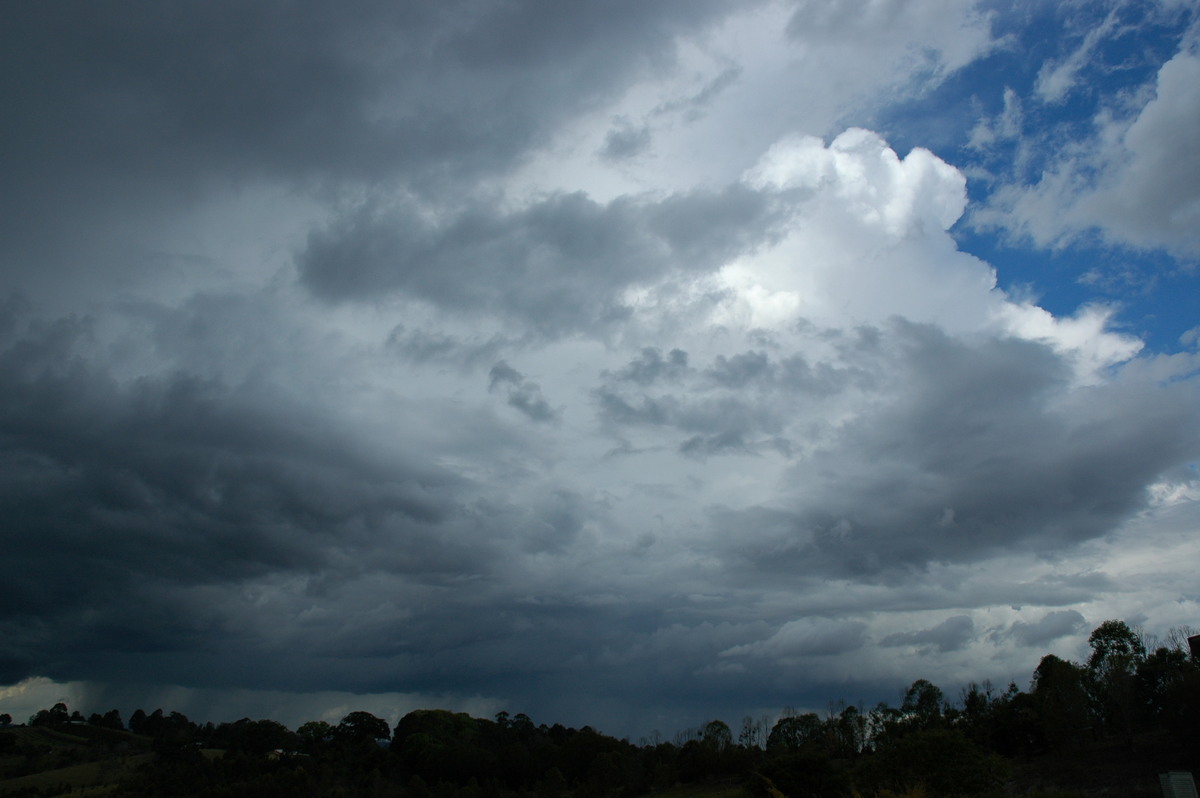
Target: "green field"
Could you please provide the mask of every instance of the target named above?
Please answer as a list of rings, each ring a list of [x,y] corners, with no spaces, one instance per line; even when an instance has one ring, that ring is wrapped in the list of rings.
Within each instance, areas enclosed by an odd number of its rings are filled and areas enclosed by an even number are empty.
[[[134,772],[137,767],[153,759],[154,755],[149,752],[115,759],[109,759],[64,767],[0,781],[0,795],[12,792],[33,789],[46,795],[89,788],[83,795],[101,795],[108,791],[108,786],[114,785]],[[82,793],[72,792],[77,795]]]
[[[107,789],[104,785],[113,785],[154,757],[149,751],[149,741],[129,733],[82,724],[73,724],[59,729],[44,727],[15,727],[2,731],[7,743],[0,750],[0,794],[37,791],[41,794],[53,794],[74,790],[76,795],[103,794]]]

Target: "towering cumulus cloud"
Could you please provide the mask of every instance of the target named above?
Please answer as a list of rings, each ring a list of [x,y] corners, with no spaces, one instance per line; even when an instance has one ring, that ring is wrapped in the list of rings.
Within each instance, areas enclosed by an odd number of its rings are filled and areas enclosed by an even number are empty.
[[[1013,49],[1034,32],[1028,19],[957,3],[751,3],[483,3],[130,6],[27,4],[0,29],[5,95],[0,323],[0,709],[20,718],[65,696],[86,712],[162,705],[213,721],[268,714],[290,725],[363,707],[389,719],[417,706],[512,712],[634,736],[838,700],[890,700],[917,676],[954,691],[965,679],[1020,679],[1046,650],[1076,657],[1095,622],[1117,616],[1160,630],[1194,620],[1200,440],[1194,295],[1186,128],[1194,58],[1195,14],[1166,8],[1097,30],[1090,43],[1052,9],[1034,27],[1060,32],[1044,69]],[[1063,98],[1111,71],[1098,61],[1140,30],[1125,85],[1093,84],[1108,117]]]

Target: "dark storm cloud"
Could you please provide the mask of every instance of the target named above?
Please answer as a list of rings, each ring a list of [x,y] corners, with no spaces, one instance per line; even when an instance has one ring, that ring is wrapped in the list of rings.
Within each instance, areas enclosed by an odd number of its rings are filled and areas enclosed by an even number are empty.
[[[331,419],[289,399],[233,391],[219,381],[181,374],[120,382],[90,362],[90,323],[83,318],[13,324],[0,352],[0,474],[0,507],[6,520],[1,533],[8,572],[0,601],[6,627],[4,661],[30,666],[56,661],[57,648],[86,649],[85,641],[119,650],[170,649],[205,635],[195,624],[205,614],[187,598],[189,589],[291,573],[312,574],[343,566],[348,552],[399,543],[405,553],[388,564],[398,572],[433,576],[441,569],[477,569],[486,555],[476,546],[464,551],[444,529],[454,512],[454,494],[463,484],[459,477],[396,455],[381,460],[357,449]],[[8,671],[0,677],[11,682],[29,673]]]
[[[77,271],[83,243],[116,236],[115,248],[126,256],[138,243],[120,240],[121,224],[190,207],[209,192],[267,181],[327,196],[347,187],[400,181],[411,190],[435,194],[479,175],[506,169],[523,153],[549,136],[563,119],[618,90],[629,77],[672,63],[675,34],[703,26],[729,9],[717,3],[652,3],[631,5],[614,14],[600,4],[568,8],[539,2],[507,3],[467,0],[429,5],[358,0],[334,4],[298,0],[279,4],[133,2],[116,8],[83,2],[23,5],[10,9],[0,34],[0,70],[5,108],[0,170],[5,186],[0,225],[6,274],[18,274],[31,259],[42,259],[41,267]]]
[[[954,651],[962,648],[975,638],[975,630],[974,623],[970,617],[965,615],[958,615],[947,619],[933,628],[909,632],[897,632],[882,638],[878,643],[884,647],[906,646],[926,647],[943,652]]]
[[[688,0],[619,4],[516,0],[134,3],[109,6],[69,1],[13,7],[1,27],[0,282],[31,296],[0,301],[0,685],[30,676],[217,689],[394,691],[453,709],[464,699],[609,731],[668,730],[761,707],[894,687],[902,657],[971,651],[981,616],[1004,652],[1077,632],[1087,603],[1125,589],[1118,559],[1074,565],[1071,556],[1147,506],[1146,488],[1199,455],[1195,385],[1176,362],[1093,371],[1064,347],[1134,352],[1089,322],[1046,318],[990,289],[989,273],[942,233],[962,204],[961,174],[919,149],[903,169],[881,141],[860,130],[833,147],[807,138],[751,166],[778,136],[826,131],[843,93],[866,97],[873,72],[902,95],[931,79],[884,55],[894,22],[926,22],[921,4],[865,15],[812,3],[794,14],[790,33],[840,42],[837,57],[790,49],[777,8],[720,25],[747,5]],[[856,306],[955,320],[955,334],[902,321],[863,327]],[[1017,340],[997,333],[1028,322],[1057,343]]]
[[[748,700],[795,701],[803,682],[790,670],[859,651],[869,636],[863,621],[788,620],[758,609],[741,625],[714,622],[743,613],[758,597],[742,585],[790,584],[792,611],[872,613],[876,600],[828,596],[817,577],[850,572],[846,558],[877,554],[873,573],[891,585],[892,608],[1005,604],[1018,595],[1031,602],[1075,602],[1113,586],[1097,574],[926,592],[886,569],[903,536],[933,552],[925,561],[971,558],[998,546],[1030,544],[1014,535],[974,541],[980,549],[942,544],[944,534],[977,535],[971,502],[923,502],[930,478],[949,480],[949,496],[1005,490],[1018,468],[993,443],[1026,424],[1032,431],[1018,441],[1038,467],[1078,469],[1067,450],[1091,438],[1064,432],[1107,421],[1105,406],[1172,407],[1173,398],[1106,387],[1089,392],[1089,405],[1060,413],[1069,385],[1058,356],[1039,344],[1002,341],[955,342],[936,330],[898,323],[861,345],[847,344],[834,360],[790,371],[831,375],[833,387],[888,385],[872,412],[846,428],[870,462],[821,454],[815,464],[837,466],[809,483],[823,492],[815,507],[853,505],[860,516],[830,517],[829,532],[846,538],[841,549],[796,535],[806,517],[791,509],[710,515],[734,549],[708,546],[718,569],[701,580],[715,595],[683,598],[670,585],[698,576],[688,568],[658,572],[644,582],[608,585],[633,559],[579,571],[570,589],[550,589],[523,574],[532,557],[566,565],[609,520],[604,502],[557,485],[510,502],[474,497],[464,481],[406,460],[364,458],[352,436],[303,405],[234,390],[218,379],[180,374],[119,383],[98,366],[88,321],[28,322],[10,319],[1,365],[5,451],[3,511],[39,536],[4,541],[24,573],[7,598],[1,659],[10,680],[35,672],[122,680],[147,668],[185,684],[279,689],[501,693],[524,709],[580,713],[570,685],[587,681],[590,701],[623,703],[670,683],[679,695],[661,699],[681,713],[698,690],[718,707]],[[776,407],[830,395],[831,385],[786,378],[795,356],[749,350],[690,368],[684,351],[648,348],[614,371],[601,373],[600,410],[611,424],[652,424],[680,431],[681,455],[745,455],[742,428],[762,434]],[[157,321],[158,345],[185,354],[199,370],[234,315],[219,315],[200,300]],[[948,434],[920,411],[933,396],[945,416],[960,402],[973,402],[980,427],[967,430],[990,445],[974,468],[940,465],[964,433],[961,419],[944,419]],[[974,634],[968,618],[882,638],[885,646],[959,650]],[[502,360],[487,373],[487,384],[523,413],[537,405],[527,375]],[[900,480],[890,457],[915,464],[891,492],[875,494],[881,472]],[[638,397],[627,419],[605,407],[624,391]],[[737,568],[767,544],[778,547],[747,576]],[[1050,459],[1030,442],[1062,427],[1046,444],[1063,450]],[[684,638],[692,651],[656,649],[648,641]],[[919,442],[897,428],[924,423]],[[1175,423],[1178,416],[1153,414],[1144,424]],[[869,515],[877,526],[863,532],[856,524]],[[1038,637],[1013,627],[1019,642]],[[746,680],[777,687],[751,691]]]
[[[626,288],[653,282],[674,271],[705,272],[769,240],[782,217],[772,198],[735,185],[719,192],[699,191],[655,201],[622,197],[603,205],[580,193],[552,195],[523,209],[505,213],[491,204],[476,203],[460,211],[444,213],[415,204],[368,202],[344,213],[325,229],[312,234],[296,261],[303,281],[315,294],[329,300],[366,299],[392,292],[411,294],[453,310],[483,310],[518,319],[547,332],[586,329],[627,318],[629,312],[619,296]]]
[[[4,49],[10,90],[23,116],[14,142],[30,166],[48,164],[55,156],[96,169],[129,168],[148,171],[164,167],[186,173],[196,169],[195,156],[208,155],[208,167],[250,166],[254,169],[364,171],[368,164],[390,163],[410,147],[413,155],[429,157],[458,136],[431,130],[421,137],[412,120],[392,131],[386,118],[372,120],[368,114],[383,90],[406,78],[404,68],[388,77],[389,68],[412,67],[429,58],[429,48],[415,46],[453,18],[453,4],[425,7],[354,1],[334,7],[305,2],[249,7],[220,2],[195,5],[132,3],[117,9],[82,2],[26,6],[9,18]]]
[[[579,678],[581,660],[601,662],[630,630],[652,627],[658,610],[637,596],[618,604],[574,592],[537,592],[521,587],[521,556],[563,557],[577,545],[587,526],[603,519],[603,508],[567,488],[552,487],[516,501],[479,498],[468,482],[405,453],[370,456],[371,446],[325,411],[270,392],[180,373],[121,381],[111,377],[92,323],[86,320],[30,321],[8,312],[0,321],[7,334],[0,349],[0,439],[4,442],[0,505],[7,522],[0,536],[11,573],[0,596],[0,678],[9,683],[31,675],[130,683],[148,679],[197,686],[284,690],[449,691],[484,694],[502,691],[531,709],[539,699],[529,680],[541,674],[564,689]],[[180,309],[153,314],[156,345],[190,357],[205,350],[214,358],[234,317],[229,304],[192,316],[206,302],[197,300]],[[489,374],[497,392],[527,398],[531,384],[519,371],[500,362]],[[195,358],[197,370],[214,365]]]
[[[1072,389],[1067,361],[1043,344],[1015,339],[992,339],[975,342],[953,339],[935,328],[894,321],[885,348],[893,359],[876,377],[899,391],[878,409],[845,426],[835,444],[792,469],[797,485],[824,487],[809,492],[787,535],[763,535],[758,544],[746,540],[741,550],[759,569],[831,569],[864,576],[893,568],[919,568],[932,561],[968,561],[1010,549],[1054,550],[1103,535],[1144,505],[1146,487],[1181,460],[1200,452],[1200,427],[1194,414],[1195,388],[1184,383],[1137,387],[1117,384]]]
[[[727,11],[715,3],[651,3],[612,12],[599,4],[567,9],[556,3],[445,2],[432,5],[353,0],[335,5],[301,0],[272,5],[128,3],[117,9],[86,3],[22,6],[7,17],[3,46],[13,164],[48,165],[59,158],[100,168],[189,169],[219,166],[279,170],[290,176],[318,172],[374,174],[401,166],[413,169],[503,161],[568,113],[614,87],[631,72],[673,59],[672,37]]]

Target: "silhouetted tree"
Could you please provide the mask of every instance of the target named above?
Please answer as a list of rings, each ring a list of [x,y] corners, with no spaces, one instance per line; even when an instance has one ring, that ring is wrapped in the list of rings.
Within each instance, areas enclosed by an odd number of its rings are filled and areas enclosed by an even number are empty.
[[[701,739],[702,743],[717,752],[723,751],[732,744],[732,734],[728,725],[720,720],[712,720],[703,727]]]
[[[788,751],[795,751],[806,745],[818,745],[823,736],[824,726],[820,718],[813,712],[780,718],[772,728],[767,741],[767,750]]]
[[[1131,743],[1138,702],[1135,673],[1146,656],[1145,647],[1140,637],[1122,620],[1108,620],[1099,625],[1091,634],[1088,641],[1092,651],[1087,664],[1089,678],[1087,683],[1095,711],[1108,731],[1121,735]]]
[[[322,720],[306,721],[297,728],[296,733],[306,750],[311,750],[333,736],[333,727],[327,722]]]
[[[391,750],[398,754],[405,772],[411,775],[419,775],[430,785],[442,782],[463,784],[472,776],[485,776],[495,768],[495,756],[478,744],[481,733],[488,725],[495,726],[491,721],[475,719],[464,713],[454,713],[443,710],[415,710],[400,719],[392,736]]]
[[[29,726],[39,726],[58,727],[67,724],[70,719],[69,711],[65,703],[57,702],[49,709],[40,710],[29,719]]]
[[[1039,743],[1053,750],[1081,742],[1092,723],[1087,688],[1087,675],[1083,668],[1049,653],[1042,658],[1034,673],[1031,687],[1032,705],[1036,713]]]
[[[940,688],[925,679],[917,679],[906,691],[900,709],[907,726],[917,729],[927,729],[941,725],[945,704],[944,695]]]
[[[1191,741],[1192,746],[1200,744],[1200,663],[1182,650],[1164,646],[1157,649],[1140,663],[1135,676],[1141,712],[1145,723],[1168,729],[1179,739]]]
[[[851,705],[846,705],[838,716],[831,718],[827,725],[831,726],[831,753],[837,757],[852,759],[860,754],[864,749],[867,739],[867,718],[858,707]]]
[[[390,730],[387,722],[366,711],[354,711],[345,716],[339,723],[334,732],[335,736],[347,740],[379,739],[388,741],[391,737]]]
[[[973,743],[989,748],[994,746],[992,715],[993,691],[990,683],[985,682],[982,686],[972,680],[962,691],[960,698],[961,708],[958,714],[958,725]]]
[[[1145,658],[1146,650],[1141,638],[1123,620],[1107,620],[1099,625],[1089,636],[1088,643],[1092,650],[1087,665],[1091,672],[1103,674],[1111,671],[1132,672],[1138,662]]]
[[[243,718],[233,723],[223,723],[215,728],[211,742],[215,747],[248,754],[252,756],[261,756],[275,750],[296,750],[300,741],[298,735],[290,731],[282,724],[269,719],[257,720]]]

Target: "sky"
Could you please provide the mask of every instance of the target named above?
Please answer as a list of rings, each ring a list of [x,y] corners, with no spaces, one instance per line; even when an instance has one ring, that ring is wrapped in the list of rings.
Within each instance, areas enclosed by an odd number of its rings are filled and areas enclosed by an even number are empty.
[[[1191,1],[963,2],[959,0],[559,2],[543,0],[63,3],[8,2],[0,56],[0,710],[20,719],[60,699],[87,713],[162,707],[204,722],[268,716],[293,726],[362,709],[393,721],[415,707],[514,713],[637,739],[720,720],[825,710],[835,701],[896,704],[908,683],[926,677],[954,698],[969,680],[1025,686],[1043,653],[1080,660],[1093,627],[1117,617],[1156,635],[1200,622],[1200,151],[1200,12]]]

